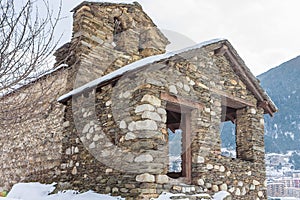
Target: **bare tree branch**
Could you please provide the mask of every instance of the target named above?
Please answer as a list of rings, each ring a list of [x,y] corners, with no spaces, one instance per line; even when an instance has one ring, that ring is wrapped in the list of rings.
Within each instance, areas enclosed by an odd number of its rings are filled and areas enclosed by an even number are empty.
[[[61,11],[61,1],[57,11],[55,12],[50,8],[48,0],[27,0],[23,1],[5,0],[1,0],[0,3],[0,91],[0,128],[21,122],[33,116],[33,114],[44,114],[51,109],[53,102],[45,102],[45,95],[49,95],[60,88],[51,88],[51,84],[55,84],[55,78],[50,78],[47,83],[42,81],[33,83],[32,82],[51,69],[54,63],[53,54],[57,46],[61,36],[56,39],[55,36],[56,27],[60,19]],[[39,109],[40,113],[36,113],[37,111],[36,106],[38,105],[45,109]],[[34,88],[29,84],[35,84]],[[49,77],[45,76],[44,79]]]
[[[27,0],[20,9],[17,9],[13,0],[5,0],[0,2],[0,12],[1,16],[0,23],[0,94],[4,94],[27,82],[26,80],[31,79],[38,74],[50,68],[48,64],[59,40],[54,40],[55,29],[59,20],[61,9],[61,4],[56,14],[51,10],[48,2],[44,0],[43,2],[43,6],[46,12],[41,15],[35,1]]]

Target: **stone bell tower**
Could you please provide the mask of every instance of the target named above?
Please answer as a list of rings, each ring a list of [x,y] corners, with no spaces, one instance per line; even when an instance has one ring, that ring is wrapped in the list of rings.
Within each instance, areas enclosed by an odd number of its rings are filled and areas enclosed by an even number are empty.
[[[66,61],[69,66],[74,66],[71,75],[71,81],[74,87],[78,87],[93,80],[111,72],[139,59],[158,54],[164,53],[166,45],[170,43],[160,31],[138,3],[128,4],[121,4],[97,2],[89,2],[85,1],[72,10],[74,19],[73,26],[73,34],[71,42],[65,45],[56,52],[56,59],[59,64]]]

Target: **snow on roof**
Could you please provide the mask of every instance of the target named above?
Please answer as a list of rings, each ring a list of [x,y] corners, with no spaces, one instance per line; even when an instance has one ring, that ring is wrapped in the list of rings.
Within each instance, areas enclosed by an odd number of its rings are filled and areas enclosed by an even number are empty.
[[[32,73],[28,75],[29,76],[19,82],[10,89],[5,91],[1,91],[0,93],[0,97],[2,97],[11,93],[12,93],[17,90],[35,81],[36,81],[41,78],[50,74],[55,73],[53,72],[57,71],[62,68],[68,67],[68,65],[66,64],[62,64],[51,70],[48,69]]]
[[[61,96],[56,100],[60,102],[63,101],[69,98],[74,95],[82,93],[84,91],[91,89],[100,84],[104,82],[108,81],[124,74],[131,71],[136,70],[148,64],[156,62],[163,59],[168,58],[181,53],[195,49],[198,49],[208,45],[222,41],[226,40],[222,38],[217,38],[219,39],[214,39],[197,44],[193,46],[172,52],[168,52],[164,54],[157,55],[148,57],[137,61],[127,65],[106,75],[92,81],[67,93]]]
[[[53,69],[44,71],[45,72],[38,73],[40,74],[35,77],[33,76],[30,81],[31,82],[35,81],[43,77],[53,73],[56,71],[57,71],[62,68],[68,67],[68,65],[66,64],[60,64],[60,65]]]

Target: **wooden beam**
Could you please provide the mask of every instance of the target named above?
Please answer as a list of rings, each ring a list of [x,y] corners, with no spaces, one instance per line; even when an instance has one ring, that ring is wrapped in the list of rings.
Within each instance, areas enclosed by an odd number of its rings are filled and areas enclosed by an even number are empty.
[[[216,94],[221,96],[222,98],[222,104],[225,106],[237,109],[243,108],[247,106],[254,107],[256,107],[256,105],[249,101],[238,97],[236,97],[223,91],[218,90],[214,89],[210,89],[210,91]]]
[[[175,112],[181,112],[185,109],[203,109],[204,107],[202,103],[193,101],[178,97],[172,96],[166,93],[161,93],[161,99],[169,102],[175,104],[175,108],[173,109],[170,107],[169,109]],[[223,91],[218,90],[214,89],[209,90],[216,94],[221,96],[222,100],[222,105],[233,108],[238,109],[244,108],[244,107],[248,106],[253,107],[257,107],[253,103],[247,100],[237,97],[234,96]],[[180,106],[181,111],[178,111],[178,106]]]
[[[251,92],[255,95],[258,100],[259,101],[263,101],[264,99],[260,93],[257,87],[260,87],[253,83],[254,81],[255,80],[251,80],[251,78],[246,74],[246,70],[242,69],[242,68],[238,61],[236,60],[234,55],[228,50],[226,50],[224,54],[231,63],[231,65],[236,74],[243,80],[246,82],[246,85]]]
[[[191,144],[191,126],[191,115],[190,113],[186,113],[185,115],[184,113],[185,123],[183,129],[183,139],[182,143],[183,146],[182,151],[183,149],[182,156],[182,174],[185,179],[186,183],[189,184],[191,183],[191,173],[192,163]]]
[[[161,93],[161,99],[180,106],[182,110],[183,109],[185,108],[190,109],[202,109],[204,108],[203,104],[202,104],[199,102],[188,100],[184,98],[173,96],[172,96],[167,93]]]
[[[225,53],[228,49],[229,48],[225,45],[224,45],[220,48],[215,50],[214,53],[217,55],[224,55]]]
[[[264,109],[265,111],[265,113],[269,113],[270,116],[273,117],[273,113],[269,105],[269,102],[265,100],[263,101],[258,103],[258,107],[260,107]]]

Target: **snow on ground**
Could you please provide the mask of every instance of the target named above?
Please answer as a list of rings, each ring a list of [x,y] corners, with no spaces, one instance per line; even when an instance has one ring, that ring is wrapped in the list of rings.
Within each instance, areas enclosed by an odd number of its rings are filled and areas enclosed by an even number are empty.
[[[62,192],[55,194],[48,194],[50,193],[55,189],[54,184],[46,185],[38,183],[19,183],[15,185],[14,185],[11,191],[8,193],[7,197],[0,197],[0,200],[125,200],[124,198],[118,197],[114,197],[107,195],[98,194],[92,191],[90,191],[83,193],[79,193],[75,191],[67,190],[69,191]]]
[[[7,197],[0,197],[0,200],[125,200],[125,198],[101,194],[96,193],[92,191],[90,191],[83,193],[79,193],[76,191],[70,190],[62,192],[55,194],[49,194],[55,190],[55,184],[48,184],[48,185],[37,183],[19,183],[14,185],[10,192],[8,193]],[[158,198],[152,200],[168,200],[172,198],[170,197],[177,196],[182,196],[183,194],[162,193]],[[230,193],[223,191],[216,193],[213,197],[214,200],[222,200]],[[202,197],[211,197],[207,194],[198,194],[193,196]]]
[[[216,200],[222,200],[229,195],[231,195],[227,192],[225,191],[221,191],[219,192],[214,195],[213,194],[213,199]]]
[[[152,200],[170,200],[172,196],[173,197],[180,196],[184,196],[184,194],[175,194],[167,193],[163,193],[157,198]],[[207,194],[199,194],[195,195],[190,195],[192,196],[201,197],[211,197]],[[218,200],[220,199],[215,199]],[[208,198],[204,198],[206,199]]]

